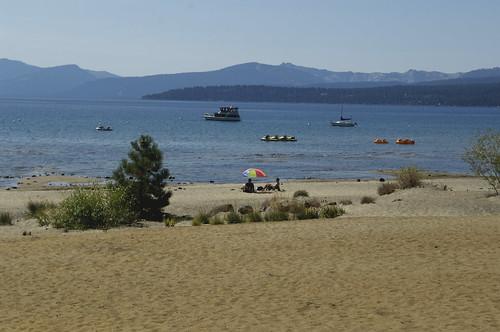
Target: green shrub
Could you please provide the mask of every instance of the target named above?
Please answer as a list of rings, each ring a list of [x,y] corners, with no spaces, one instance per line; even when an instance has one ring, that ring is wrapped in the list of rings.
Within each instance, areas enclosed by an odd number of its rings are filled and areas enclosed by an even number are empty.
[[[50,224],[57,228],[74,229],[82,230],[87,229],[105,229],[122,225],[129,225],[136,221],[137,216],[133,210],[127,190],[123,188],[118,187],[107,189],[96,187],[86,189],[77,189],[57,207],[50,209],[38,216],[41,225]]]
[[[334,218],[343,215],[345,212],[345,210],[337,206],[333,205],[328,205],[330,206],[326,206],[320,209],[319,213],[319,217],[322,218]]]
[[[272,210],[267,211],[264,216],[265,221],[284,221],[289,219],[288,213],[283,211],[270,209]]]
[[[298,214],[302,214],[306,211],[305,210],[304,202],[296,200],[292,200],[292,202],[290,202],[288,212],[289,212],[294,215],[295,220]]]
[[[209,221],[210,224],[213,225],[221,225],[225,223],[223,218],[222,218],[218,215],[211,217]]]
[[[398,182],[399,186],[401,189],[405,189],[417,187],[421,185],[422,175],[418,170],[416,167],[404,167],[406,168],[401,168],[399,172],[398,173]]]
[[[173,227],[177,224],[178,220],[174,218],[166,218],[164,221],[166,227]]]
[[[261,211],[266,211],[269,209],[280,210],[284,209],[288,209],[288,204],[284,204],[284,199],[280,196],[275,194],[270,198],[263,201],[261,205]]]
[[[341,200],[339,203],[342,205],[352,205],[352,201],[349,199],[344,199],[346,200]]]
[[[12,225],[13,218],[12,217],[10,213],[6,212],[2,212],[1,214],[0,212],[0,226],[7,225]]]
[[[198,212],[194,217],[192,222],[193,226],[197,226],[203,224],[209,224],[210,218],[208,213],[202,212]]]
[[[234,212],[229,212],[226,216],[226,220],[228,224],[234,224],[241,223],[244,221],[242,217],[239,213],[232,211]]]
[[[309,193],[305,190],[298,190],[294,192],[293,196],[294,198],[303,197],[309,197]]]
[[[368,204],[375,203],[375,199],[373,197],[369,196],[363,196],[361,199],[361,204]]]
[[[306,200],[305,199],[304,205],[306,208],[310,208],[312,207],[317,208],[321,207],[321,203],[319,199],[317,198],[311,198]]]
[[[33,201],[29,201],[26,206],[28,211],[27,211],[26,215],[31,218],[38,218],[39,214],[43,214],[49,209],[56,208],[56,204],[46,201],[36,201],[38,202]]]
[[[500,183],[500,132],[492,130],[489,130],[477,138],[475,143],[469,148],[466,151],[463,158],[470,166],[471,170],[477,175],[483,177],[493,189],[496,195],[499,195]]]
[[[398,188],[397,184],[391,183],[382,183],[378,188],[377,190],[379,195],[381,196],[383,195],[387,195],[393,193]]]
[[[302,210],[295,214],[295,218],[299,220],[314,219],[320,218],[319,217],[319,213],[317,208],[305,208]]]
[[[261,215],[259,212],[253,211],[255,212],[251,212],[245,215],[245,221],[248,222],[262,222],[263,220]]]

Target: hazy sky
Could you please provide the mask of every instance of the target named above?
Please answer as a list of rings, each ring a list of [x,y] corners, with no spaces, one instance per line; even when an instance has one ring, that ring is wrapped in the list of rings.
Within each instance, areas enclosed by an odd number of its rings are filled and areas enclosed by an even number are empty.
[[[405,71],[411,68],[452,72],[484,67],[500,66],[500,0],[349,0],[341,1],[329,0],[177,0],[0,0],[0,58],[11,58],[41,66],[50,66],[73,63],[89,69],[106,70],[122,75],[138,75],[211,70],[238,63],[255,61],[272,64],[287,62],[332,70],[375,71]]]

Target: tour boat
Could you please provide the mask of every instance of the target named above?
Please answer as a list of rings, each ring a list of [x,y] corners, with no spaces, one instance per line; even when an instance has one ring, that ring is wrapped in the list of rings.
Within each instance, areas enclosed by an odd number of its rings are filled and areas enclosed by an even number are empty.
[[[240,116],[238,111],[238,107],[228,106],[224,106],[219,108],[219,111],[211,114],[209,113],[205,113],[203,117],[207,120],[218,121],[240,121]]]

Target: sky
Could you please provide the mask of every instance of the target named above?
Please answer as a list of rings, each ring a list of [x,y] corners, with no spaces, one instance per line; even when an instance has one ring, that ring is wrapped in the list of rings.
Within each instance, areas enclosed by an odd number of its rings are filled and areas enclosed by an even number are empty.
[[[212,70],[240,63],[251,62],[278,64],[285,62],[337,71],[386,72],[413,69],[453,72],[500,66],[500,0],[338,0],[141,0],[0,0],[0,58],[14,59],[44,67],[66,64],[77,64],[85,69],[105,70],[124,76],[138,76],[154,74]]]

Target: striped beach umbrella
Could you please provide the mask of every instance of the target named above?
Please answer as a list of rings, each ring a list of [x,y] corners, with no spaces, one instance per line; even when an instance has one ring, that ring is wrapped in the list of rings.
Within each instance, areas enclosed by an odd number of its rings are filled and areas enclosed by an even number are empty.
[[[267,176],[265,172],[260,169],[256,168],[249,168],[242,173],[243,176],[251,178],[265,177]]]

